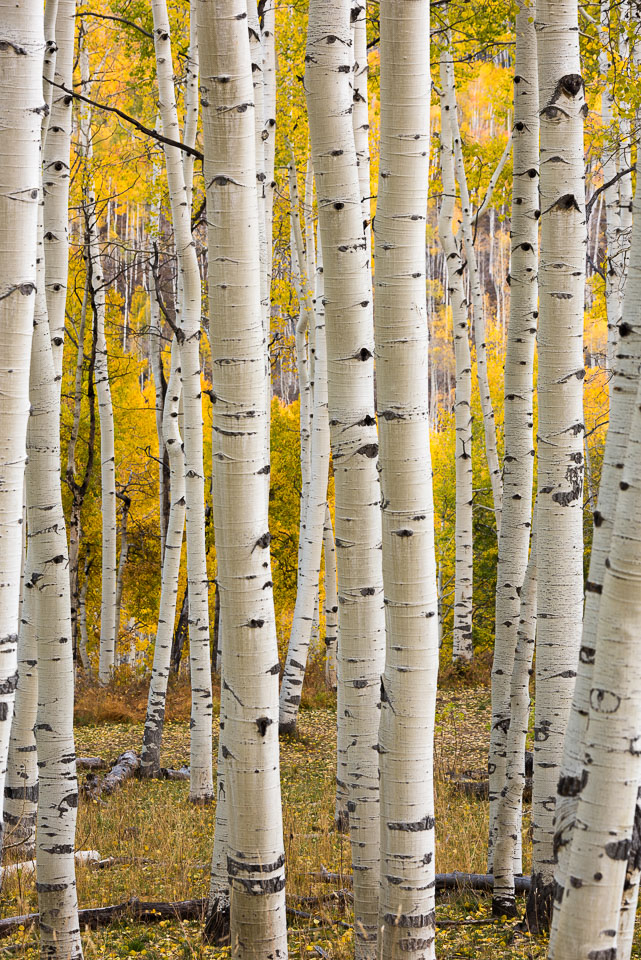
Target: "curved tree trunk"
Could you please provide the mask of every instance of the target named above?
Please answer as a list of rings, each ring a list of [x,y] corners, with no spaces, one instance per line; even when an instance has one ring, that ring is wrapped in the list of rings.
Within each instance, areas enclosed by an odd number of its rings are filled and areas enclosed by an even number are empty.
[[[452,315],[456,370],[455,405],[456,452],[455,575],[453,640],[452,657],[454,661],[470,661],[473,656],[473,479],[472,456],[472,366],[469,342],[468,315],[468,304],[465,296],[464,271],[459,242],[452,229],[455,209],[456,191],[450,108],[441,100],[441,122],[440,153],[443,194],[439,217],[439,233],[447,267],[448,291]],[[441,59],[441,73],[445,72],[445,61]]]
[[[537,0],[537,24],[541,141],[541,250],[539,278],[538,387],[539,413],[537,533],[538,603],[534,764],[532,813],[533,829],[533,881],[528,904],[528,916],[531,928],[548,924],[554,885],[554,809],[565,735],[575,679],[580,645],[583,599],[583,419],[582,386],[584,374],[582,349],[586,242],[583,147],[583,83],[580,72],[576,0],[559,3]]]
[[[221,734],[227,808],[235,812],[228,822],[227,864],[231,906],[231,944],[242,943],[245,960],[262,960],[287,954],[284,861],[279,772],[278,723],[278,659],[268,527],[269,464],[265,459],[269,411],[265,381],[265,328],[261,305],[261,279],[251,61],[244,0],[199,0],[198,15],[208,220],[209,294],[210,334],[214,393],[212,451],[214,519],[218,567],[217,581],[222,603],[224,728]]]
[[[309,10],[305,82],[324,268],[330,429],[336,493],[336,544],[339,608],[339,671],[342,686],[341,707],[345,717],[344,737],[339,737],[339,778],[347,787],[354,882],[356,957],[369,957],[375,954],[379,885],[379,828],[377,752],[381,674],[383,667],[384,617],[382,595],[380,491],[377,470],[378,444],[374,411],[372,303],[371,276],[363,227],[360,189],[351,114],[350,0],[311,0]]]
[[[0,804],[3,797],[17,677],[17,650],[23,546],[23,503],[27,426],[29,415],[29,370],[36,289],[36,254],[40,168],[40,138],[43,109],[42,77],[44,48],[43,5],[27,0],[0,6],[4,41],[0,50],[0,128],[2,132],[0,151],[0,405],[0,563],[0,645],[2,652],[0,675]]]
[[[174,337],[171,353],[171,371],[167,386],[163,422],[164,443],[169,454],[171,503],[162,571],[161,592],[158,621],[141,756],[141,776],[157,776],[160,771],[160,755],[165,713],[167,686],[170,669],[170,661],[177,600],[181,556],[185,519],[185,461],[179,427],[178,413],[181,389],[180,350],[178,342]]]
[[[186,528],[189,595],[190,660],[192,697],[190,764],[190,800],[208,803],[213,797],[212,748],[212,693],[209,636],[208,580],[206,560],[202,404],[199,349],[201,305],[200,276],[196,252],[191,235],[190,177],[186,176],[181,152],[177,147],[164,146],[172,219],[180,277],[180,336],[184,421]],[[162,133],[175,140],[180,140],[173,75],[172,48],[166,0],[153,0],[154,35]]]
[[[522,589],[527,566],[531,524],[534,457],[533,426],[533,367],[538,308],[538,227],[539,209],[538,90],[536,37],[533,5],[520,0],[516,21],[516,45],[514,89],[513,160],[510,279],[510,306],[504,380],[504,436],[503,505],[498,547],[494,654],[492,672],[492,719],[489,757],[490,821],[488,863],[489,872],[493,872],[493,848],[497,841],[497,812],[500,795],[506,784],[507,743],[510,723],[510,685],[517,642]],[[509,870],[520,873],[520,864],[510,866],[503,862],[498,873]]]
[[[434,853],[433,740],[438,664],[438,624],[429,426],[428,331],[425,296],[425,229],[429,173],[430,21],[428,0],[419,0],[409,6],[401,0],[390,0],[381,7],[381,156],[375,234],[376,256],[376,309],[377,407],[380,437],[383,534],[383,565],[387,643],[385,670],[381,683],[381,720],[379,742],[381,785],[381,892],[379,928],[379,956],[384,960],[407,956],[408,952],[427,958],[435,956],[435,876]]]

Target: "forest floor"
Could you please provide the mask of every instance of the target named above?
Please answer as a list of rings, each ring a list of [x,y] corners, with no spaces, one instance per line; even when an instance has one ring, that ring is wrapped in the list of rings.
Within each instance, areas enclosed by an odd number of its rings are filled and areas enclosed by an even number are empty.
[[[189,803],[187,781],[131,781],[103,801],[80,799],[76,849],[98,851],[101,858],[121,858],[110,867],[78,866],[77,878],[80,907],[103,906],[136,897],[142,900],[175,901],[206,897],[215,815],[214,806],[199,807]],[[335,709],[329,707],[301,710],[298,734],[282,740],[281,751],[288,903],[296,907],[296,898],[349,889],[349,840],[334,829],[335,753]],[[450,781],[451,774],[485,770],[490,714],[488,687],[443,692],[438,697],[436,736],[437,871],[485,872],[489,803],[464,795]],[[437,956],[442,960],[472,957],[484,960],[544,958],[546,941],[516,931],[516,922],[491,918],[489,895],[465,890],[437,896]],[[199,921],[164,920],[155,924],[123,922],[83,933],[85,959],[133,957],[212,960],[229,956],[229,949],[203,945]],[[350,909],[337,902],[298,907],[312,916],[289,919],[289,957],[347,960],[353,953]],[[127,748],[140,749],[142,722],[89,722],[85,715],[75,732],[78,756],[101,756],[111,761]],[[38,910],[34,876],[9,876],[0,892],[2,917],[21,915]],[[179,768],[189,763],[189,730],[185,720],[167,722],[162,763]],[[0,943],[0,954],[34,960],[38,955],[36,927],[28,926]],[[322,869],[340,875],[330,883],[319,878]],[[529,803],[524,818],[524,831],[529,830]],[[525,856],[524,873],[530,868]]]

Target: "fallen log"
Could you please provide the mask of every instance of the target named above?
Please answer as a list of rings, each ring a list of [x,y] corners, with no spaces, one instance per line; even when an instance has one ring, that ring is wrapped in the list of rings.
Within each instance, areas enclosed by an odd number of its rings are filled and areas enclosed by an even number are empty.
[[[140,757],[134,750],[128,750],[119,756],[109,772],[100,780],[94,776],[89,776],[83,788],[85,795],[97,799],[104,795],[110,795],[122,786],[125,781],[134,777],[140,768]]]
[[[77,757],[76,762],[77,769],[85,770],[99,770],[108,768],[108,763],[101,757]]]
[[[130,919],[148,923],[158,922],[164,919],[190,920],[203,918],[208,899],[201,899],[171,902],[142,901],[133,898],[119,904],[79,910],[79,922],[81,929],[89,927],[93,929],[106,925],[117,919]],[[0,937],[8,936],[21,926],[25,927],[39,921],[39,912],[20,916],[0,919]]]
[[[475,874],[455,871],[451,873],[441,874],[436,874],[436,890],[455,890],[466,889],[492,892],[494,879],[491,874]],[[323,870],[319,873],[312,873],[311,876],[321,882],[329,882],[340,881],[346,883],[351,883],[352,879],[349,874],[339,874]],[[531,882],[530,876],[516,876],[515,881],[515,890],[517,894],[529,893]]]
[[[0,867],[0,887],[6,879],[17,874],[22,874],[34,873],[36,870],[36,859],[28,860]],[[92,850],[78,851],[75,854],[75,859],[77,863],[95,863],[100,860],[100,855],[98,851]]]

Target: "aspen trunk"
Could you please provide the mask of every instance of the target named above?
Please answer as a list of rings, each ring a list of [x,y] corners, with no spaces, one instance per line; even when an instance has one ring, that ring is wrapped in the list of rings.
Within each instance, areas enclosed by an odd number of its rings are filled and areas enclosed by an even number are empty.
[[[525,751],[530,709],[529,681],[535,645],[537,593],[537,574],[536,529],[534,526],[529,558],[520,595],[520,605],[515,652],[510,685],[509,720],[505,750],[505,783],[496,804],[496,833],[494,841],[494,861],[493,914],[500,916],[515,916],[517,912],[515,900],[515,877],[519,860],[523,794],[525,783]]]
[[[510,686],[517,643],[522,589],[527,566],[531,524],[534,456],[533,429],[533,368],[538,306],[538,226],[539,210],[538,89],[536,36],[533,5],[521,0],[516,17],[516,52],[514,68],[513,180],[512,191],[510,282],[510,315],[508,324],[504,382],[504,434],[503,505],[498,547],[494,654],[492,672],[492,717],[489,758],[490,800],[490,823],[488,861],[489,872],[493,872],[493,851],[499,829],[497,814],[500,795],[506,784],[507,742],[509,735],[511,704]],[[504,862],[498,866],[498,876],[513,868]],[[520,873],[520,864],[515,864],[515,871]]]
[[[449,50],[445,56],[444,85],[445,102],[448,107],[454,148],[455,172],[459,187],[461,203],[461,229],[471,293],[477,375],[484,427],[486,456],[490,475],[497,529],[497,535],[500,531],[502,504],[502,485],[498,454],[494,413],[488,379],[482,290],[473,239],[472,222],[472,213],[459,128],[453,57]]]
[[[172,219],[180,278],[180,341],[184,420],[185,482],[187,557],[189,593],[189,623],[192,700],[190,754],[190,800],[208,803],[213,797],[212,748],[212,693],[209,636],[208,580],[206,563],[202,403],[199,350],[201,305],[200,276],[195,248],[191,235],[190,183],[183,164],[183,157],[179,148],[164,146]],[[180,139],[173,75],[172,50],[169,22],[165,0],[153,0],[154,34],[162,134],[176,140]]]
[[[377,753],[381,673],[383,668],[384,615],[382,593],[380,491],[377,473],[378,450],[373,389],[373,332],[371,322],[371,274],[363,227],[361,197],[351,115],[350,0],[311,0],[309,11],[305,82],[324,268],[330,430],[336,493],[336,544],[339,611],[339,673],[341,680],[340,708],[345,720],[343,736],[339,736],[338,779],[346,785],[354,877],[356,957],[374,956],[378,918],[379,852],[378,766]]]
[[[455,209],[456,191],[450,109],[442,100],[441,105],[441,124],[440,153],[443,193],[439,218],[439,233],[447,267],[448,286],[453,328],[456,374],[455,398],[456,460],[455,573],[453,647],[452,656],[454,661],[471,661],[473,654],[473,513],[472,426],[472,366],[469,342],[468,310],[463,277],[464,270],[459,242],[452,229]],[[441,74],[445,72],[445,61],[441,59]]]
[[[315,363],[312,426],[308,488],[301,527],[302,542],[300,553],[300,566],[296,600],[286,662],[281,687],[279,706],[279,726],[281,731],[289,732],[295,729],[318,595],[324,522],[326,513],[330,442],[327,406],[327,368],[325,338],[325,311],[321,300],[316,298],[315,327]],[[301,234],[299,224],[297,236]]]
[[[231,908],[231,942],[237,953],[241,943],[244,960],[262,960],[287,954],[284,863],[279,771],[278,722],[278,660],[268,528],[269,463],[265,461],[269,412],[265,384],[265,328],[261,305],[261,279],[251,58],[243,0],[198,0],[198,16],[208,221],[208,275],[210,331],[214,396],[212,450],[214,520],[218,565],[217,581],[222,603],[224,729],[221,734],[227,808],[235,813],[228,821],[227,865]]]
[[[158,621],[141,756],[141,776],[157,776],[160,771],[160,757],[173,634],[176,611],[181,555],[185,520],[185,461],[180,432],[178,413],[181,389],[180,350],[178,342],[174,337],[171,353],[171,371],[167,387],[163,423],[164,444],[169,454],[171,503],[162,571],[161,592]]]
[[[127,563],[129,550],[128,531],[128,521],[131,504],[131,498],[126,494],[122,492],[117,492],[117,498],[122,501],[120,528],[120,547],[116,580],[115,615],[115,629],[114,634],[117,639],[120,631],[120,625],[122,609],[122,597],[124,582],[124,574]]]
[[[570,833],[567,875],[571,881],[556,891],[554,925],[549,950],[550,959],[581,960],[586,957],[617,956],[617,934],[630,848],[639,838],[633,838],[639,781],[641,777],[641,752],[639,748],[641,705],[641,667],[638,655],[638,639],[641,626],[641,388],[637,393],[617,503],[600,604],[589,703],[589,715],[584,740],[584,764],[576,814],[577,827]]]
[[[531,928],[548,924],[554,885],[554,809],[566,728],[576,673],[581,635],[583,588],[582,488],[583,484],[583,423],[582,384],[584,373],[582,352],[585,254],[585,211],[583,145],[584,90],[580,69],[576,0],[555,3],[539,0],[537,7],[537,35],[541,137],[541,259],[539,273],[538,391],[539,413],[537,534],[538,602],[534,766],[532,813],[533,829],[533,881],[527,908]]]
[[[430,23],[428,0],[408,5],[400,0],[391,0],[381,7],[381,145],[375,234],[376,256],[376,315],[377,403],[381,457],[383,568],[387,643],[385,669],[381,684],[381,720],[379,742],[381,785],[381,882],[379,931],[381,960],[406,957],[408,952],[426,958],[435,957],[435,896],[433,762],[433,735],[438,665],[438,624],[429,426],[428,332],[425,296],[425,230],[429,165]]]
[[[0,671],[0,804],[3,797],[17,677],[17,649],[20,609],[20,585],[23,549],[23,503],[27,426],[29,415],[29,369],[36,288],[36,254],[40,168],[40,133],[44,105],[42,89],[44,38],[42,5],[27,0],[3,4],[0,14],[4,41],[0,50],[0,128],[2,132],[0,151],[0,383],[0,549],[0,643],[3,655]]]

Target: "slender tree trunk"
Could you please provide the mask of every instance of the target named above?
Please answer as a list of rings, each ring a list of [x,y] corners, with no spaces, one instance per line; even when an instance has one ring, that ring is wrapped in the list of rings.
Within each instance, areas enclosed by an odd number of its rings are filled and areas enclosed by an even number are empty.
[[[463,280],[464,269],[459,242],[452,229],[455,209],[456,191],[450,110],[447,104],[441,101],[441,131],[440,146],[443,195],[439,217],[439,233],[447,267],[448,289],[452,314],[456,372],[455,404],[456,453],[455,575],[453,644],[452,657],[454,661],[470,661],[473,656],[473,481],[472,458],[472,366],[469,342],[468,309]],[[445,72],[445,61],[441,59],[441,73]]]
[[[0,50],[0,128],[2,132],[0,151],[0,358],[0,543],[0,646],[3,655],[0,670],[0,798],[4,798],[4,787],[17,677],[17,650],[20,602],[20,585],[23,549],[23,503],[27,426],[29,415],[29,370],[36,289],[36,258],[41,121],[44,110],[42,79],[44,48],[43,5],[27,0],[0,6],[3,40]]]
[[[498,548],[494,655],[492,671],[492,720],[489,751],[490,817],[488,868],[492,873],[494,861],[493,849],[498,840],[497,812],[501,793],[506,785],[507,744],[511,710],[510,686],[517,643],[522,589],[527,566],[531,525],[534,454],[533,431],[533,368],[538,306],[538,248],[539,180],[537,47],[533,5],[520,0],[516,21],[516,45],[514,89],[513,161],[510,280],[510,307],[504,377],[504,433],[503,506]],[[513,868],[503,861],[498,867],[497,879]],[[496,892],[495,900],[499,910],[502,895]],[[507,838],[503,838],[504,850],[508,850]]]
[[[92,563],[87,554],[84,563],[84,576],[82,585],[79,594],[78,616],[79,622],[79,642],[78,649],[83,669],[87,677],[92,678],[92,666],[88,651],[88,639],[86,605],[86,599],[89,582],[89,573]]]
[[[198,0],[203,120],[208,213],[209,293],[210,334],[214,393],[212,451],[214,520],[218,565],[217,581],[222,603],[224,729],[221,734],[227,808],[235,813],[228,821],[227,865],[231,906],[231,944],[247,960],[262,960],[287,954],[284,861],[279,772],[278,725],[278,659],[268,527],[269,464],[265,459],[269,412],[265,378],[265,328],[261,305],[260,259],[254,122],[250,48],[243,0]]]
[[[548,924],[554,887],[554,808],[565,734],[575,680],[581,636],[583,589],[583,421],[582,384],[584,375],[582,346],[583,326],[585,249],[586,244],[583,148],[584,95],[580,67],[576,0],[537,0],[537,24],[541,137],[541,260],[539,274],[538,392],[539,402],[537,539],[538,595],[534,768],[532,812],[533,830],[533,879],[528,905],[528,919],[532,928]]]
[[[167,387],[163,423],[164,444],[169,453],[171,502],[163,565],[159,614],[141,755],[141,776],[158,776],[160,769],[160,753],[164,723],[167,690],[177,599],[181,556],[185,519],[185,463],[179,426],[178,412],[181,390],[180,349],[178,342],[174,339],[171,352],[171,371]]]
[[[298,587],[286,662],[281,686],[279,706],[279,726],[281,731],[290,732],[295,729],[318,595],[324,522],[327,506],[327,493],[330,445],[327,406],[327,368],[325,338],[325,312],[322,304],[317,298],[315,318],[315,364],[309,481],[304,512],[305,523],[301,525],[302,543]],[[299,224],[297,235],[301,233]]]
[[[126,566],[128,557],[129,545],[127,532],[129,513],[131,505],[131,498],[124,493],[117,492],[117,497],[121,500],[122,504],[120,528],[120,549],[116,581],[116,593],[115,604],[116,608],[115,625],[115,637],[119,637],[121,615],[122,597],[124,578],[124,573]]]
[[[497,529],[500,533],[502,502],[502,485],[498,454],[494,413],[488,379],[482,290],[473,239],[472,222],[472,213],[459,128],[454,68],[451,52],[448,50],[445,60],[445,102],[448,107],[453,139],[456,177],[458,181],[461,200],[461,229],[471,291],[472,310],[476,356],[477,377],[484,425],[486,454],[490,476]]]
[[[374,411],[372,303],[371,276],[362,218],[361,196],[351,115],[350,0],[311,0],[309,10],[305,82],[324,268],[330,429],[336,493],[336,544],[339,609],[339,672],[342,688],[340,702],[345,721],[343,736],[339,738],[339,780],[345,783],[348,801],[354,883],[356,957],[374,956],[378,915],[380,850],[377,753],[381,674],[383,669],[384,619],[382,589],[380,492],[377,471],[378,444]]]
[[[381,7],[381,147],[375,235],[376,251],[376,303],[377,410],[380,436],[383,533],[383,563],[387,644],[385,670],[381,683],[381,721],[379,743],[381,783],[381,893],[379,929],[381,960],[406,957],[410,953],[427,958],[435,956],[435,900],[433,762],[433,734],[438,664],[438,625],[429,426],[428,331],[425,296],[425,231],[429,166],[430,24],[428,0],[408,5],[401,0],[390,0]]]
[[[207,566],[206,562],[202,407],[199,349],[201,304],[200,276],[195,248],[191,235],[191,205],[181,150],[166,145],[165,153],[172,219],[179,268],[181,295],[180,337],[184,419],[185,482],[187,548],[187,564],[189,592],[190,660],[192,695],[190,770],[190,800],[201,802],[213,800],[212,749],[212,698]],[[152,4],[161,122],[164,135],[178,141],[180,135],[175,97],[170,29],[165,0],[153,0]]]
[[[515,876],[520,859],[522,819],[522,804],[525,781],[525,751],[529,722],[530,701],[529,686],[535,641],[537,596],[537,572],[536,529],[534,526],[529,559],[520,595],[520,607],[516,646],[510,686],[509,724],[505,752],[505,784],[497,801],[494,869],[493,914],[501,916],[515,916],[517,912],[515,900]]]

